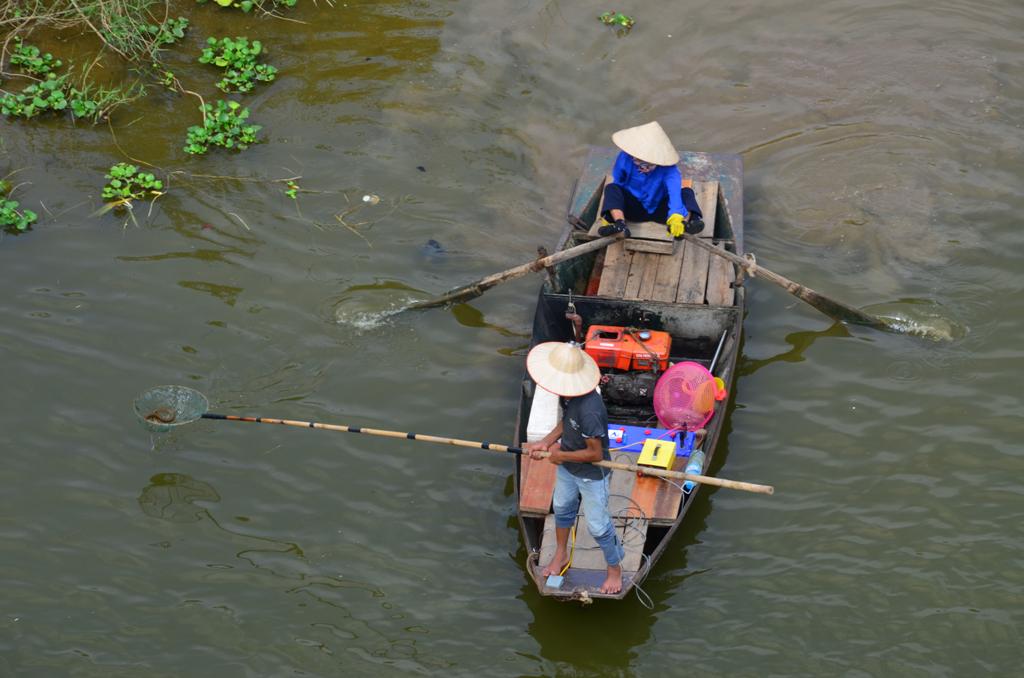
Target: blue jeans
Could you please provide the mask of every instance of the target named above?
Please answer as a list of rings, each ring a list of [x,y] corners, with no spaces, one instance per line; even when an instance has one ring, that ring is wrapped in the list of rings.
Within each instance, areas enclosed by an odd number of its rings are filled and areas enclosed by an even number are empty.
[[[624,557],[624,550],[621,544],[608,511],[610,473],[602,479],[590,479],[580,478],[570,473],[564,466],[558,465],[553,499],[556,528],[569,528],[574,524],[579,509],[581,497],[588,530],[602,550],[606,563],[610,566],[618,565]]]

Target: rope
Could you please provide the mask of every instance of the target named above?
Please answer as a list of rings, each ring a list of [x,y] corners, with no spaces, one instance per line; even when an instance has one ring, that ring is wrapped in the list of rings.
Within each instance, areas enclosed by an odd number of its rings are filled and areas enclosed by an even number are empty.
[[[674,486],[686,495],[684,488],[680,485],[670,479],[660,476],[655,476]]]
[[[624,329],[644,350],[653,361],[653,370],[656,376],[660,370],[660,360],[659,356],[649,349],[645,342],[639,337],[637,328],[628,327]]]
[[[625,506],[617,512],[616,517],[624,519],[622,538],[623,544],[627,543],[625,534],[627,529],[633,529],[642,536],[646,537],[646,533],[630,522],[634,519],[649,522],[645,512],[634,499],[616,494],[611,496],[626,498],[633,506]],[[645,577],[651,566],[650,557],[641,550],[642,564],[634,576],[633,587],[637,598],[641,605],[650,610],[654,609],[653,599],[637,582]],[[622,512],[636,509],[638,516],[623,516]]]
[[[749,265],[747,269],[747,274],[751,277],[756,277],[758,268],[755,255],[752,253],[746,253],[744,258],[748,261]]]
[[[649,610],[654,610],[654,605],[652,597],[638,584],[634,583],[633,587],[637,598],[640,604]],[[645,561],[646,569],[649,569],[650,565],[650,557],[646,554],[641,554]]]
[[[573,525],[571,532],[570,546],[567,561],[565,565],[558,574],[563,577],[571,566],[573,559],[576,546],[576,533],[579,517],[577,514],[576,520]]]
[[[570,323],[574,343],[581,346],[582,319],[577,313],[576,307],[573,298],[572,290],[570,289],[568,293],[569,300],[566,308],[565,317]]]

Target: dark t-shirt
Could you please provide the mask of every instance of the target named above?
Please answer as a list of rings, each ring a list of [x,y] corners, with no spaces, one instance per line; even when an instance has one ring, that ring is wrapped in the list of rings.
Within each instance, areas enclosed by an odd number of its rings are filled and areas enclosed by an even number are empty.
[[[562,400],[563,414],[562,422],[563,426],[561,441],[561,450],[574,451],[586,449],[586,438],[600,438],[604,460],[610,460],[609,446],[607,433],[608,419],[606,407],[599,393],[595,390],[587,394]],[[579,478],[602,479],[611,471],[588,463],[563,462],[563,466],[571,473]]]

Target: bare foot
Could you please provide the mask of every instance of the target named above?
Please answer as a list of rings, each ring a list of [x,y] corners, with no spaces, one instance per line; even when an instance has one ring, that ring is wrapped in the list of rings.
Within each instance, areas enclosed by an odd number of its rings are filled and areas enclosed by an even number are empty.
[[[568,562],[568,556],[565,550],[561,549],[557,549],[551,561],[543,571],[543,576],[560,575],[562,570]]]
[[[611,594],[615,594],[620,592],[622,588],[622,573],[621,566],[609,566],[607,570],[607,576],[600,588],[600,593]]]

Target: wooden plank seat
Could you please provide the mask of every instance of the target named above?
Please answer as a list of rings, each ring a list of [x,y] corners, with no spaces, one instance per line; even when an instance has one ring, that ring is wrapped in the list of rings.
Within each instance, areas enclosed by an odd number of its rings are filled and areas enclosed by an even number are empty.
[[[630,503],[634,511],[649,520],[650,524],[658,526],[670,525],[674,523],[686,499],[680,482],[668,482],[664,479],[656,476],[645,475],[635,478],[630,496]],[[674,460],[671,470],[683,472],[689,460],[688,457],[677,456]],[[704,432],[697,432],[694,449],[700,449],[704,442],[705,436]],[[709,361],[699,359],[695,361],[706,366]],[[725,406],[715,406],[719,409]]]
[[[666,225],[658,222],[627,222],[630,232],[630,240],[643,240],[659,242],[674,242],[672,236],[668,233]]]
[[[557,467],[545,460],[534,460],[527,455],[523,455],[521,462],[520,491],[519,509],[523,512],[538,515],[545,515],[550,512]],[[534,387],[527,427],[527,442],[535,442],[540,440],[556,427],[561,417],[561,408],[558,396],[539,387]]]
[[[642,252],[663,255],[673,255],[677,244],[675,240],[661,241],[641,239],[631,237],[623,242],[625,250],[631,252]]]
[[[519,508],[521,512],[540,516],[548,514],[551,510],[553,492],[556,479],[557,466],[545,460],[534,460],[524,453],[522,457],[520,483],[520,495]]]
[[[670,525],[675,521],[682,504],[683,494],[678,483],[666,481],[659,477],[646,475],[636,478],[630,497],[637,511],[654,525]],[[671,470],[684,471],[687,461],[686,457],[676,457]]]

